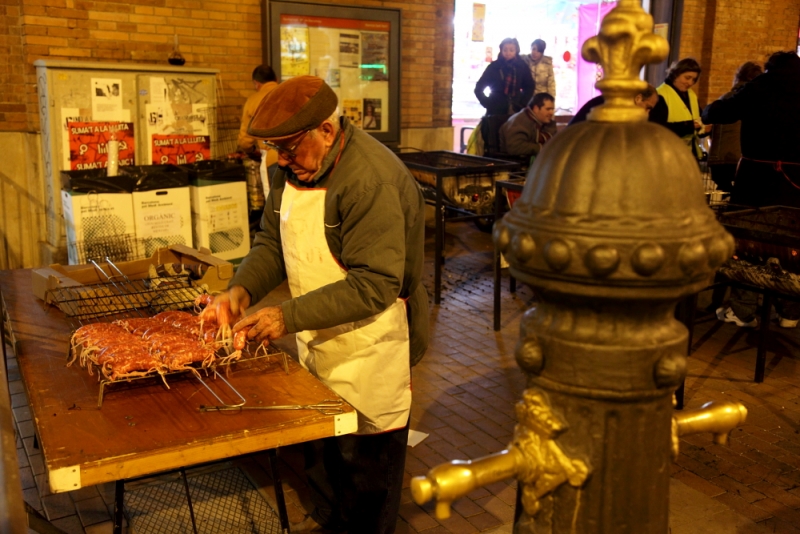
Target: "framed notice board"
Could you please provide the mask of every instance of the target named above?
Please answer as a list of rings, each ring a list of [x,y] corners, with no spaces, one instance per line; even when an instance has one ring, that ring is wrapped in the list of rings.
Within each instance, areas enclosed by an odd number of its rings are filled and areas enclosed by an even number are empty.
[[[267,46],[269,62],[281,81],[302,75],[313,75],[323,78],[339,97],[339,112],[348,117],[354,125],[368,132],[386,145],[397,146],[400,138],[400,27],[401,15],[399,10],[269,1],[267,13]]]

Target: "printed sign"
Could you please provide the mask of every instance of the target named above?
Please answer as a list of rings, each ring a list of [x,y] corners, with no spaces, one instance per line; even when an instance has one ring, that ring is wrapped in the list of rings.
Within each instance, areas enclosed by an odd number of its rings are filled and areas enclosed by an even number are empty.
[[[178,165],[203,161],[211,158],[210,136],[194,135],[164,135],[154,134],[152,137],[152,164],[161,165],[169,164]]]
[[[67,122],[69,142],[69,162],[70,170],[83,170],[103,168],[107,167],[108,155],[108,148],[107,144],[113,134],[119,145],[119,166],[135,165],[134,154],[135,147],[134,124],[126,122]]]

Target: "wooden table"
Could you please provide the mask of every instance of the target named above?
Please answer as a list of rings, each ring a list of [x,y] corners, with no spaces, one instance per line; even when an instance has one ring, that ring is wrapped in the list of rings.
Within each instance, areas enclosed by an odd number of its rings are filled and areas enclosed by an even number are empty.
[[[202,385],[188,374],[169,380],[170,390],[157,378],[107,386],[102,408],[97,407],[98,389],[97,375],[91,376],[76,364],[66,367],[70,333],[70,323],[57,308],[47,307],[32,294],[30,270],[0,271],[0,293],[16,343],[14,348],[28,397],[52,492],[63,492],[112,481],[116,482],[292,444],[354,432],[357,427],[355,410],[343,401],[343,414],[327,415],[311,410],[200,412],[199,406],[219,404]],[[282,364],[274,359],[233,365],[228,379],[247,400],[247,406],[310,404],[340,397],[290,358],[288,375]],[[121,521],[121,505],[115,517]]]

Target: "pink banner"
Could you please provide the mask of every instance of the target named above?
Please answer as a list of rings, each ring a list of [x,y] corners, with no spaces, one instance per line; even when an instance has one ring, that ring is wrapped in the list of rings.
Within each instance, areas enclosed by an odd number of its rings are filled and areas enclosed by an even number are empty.
[[[597,4],[588,4],[579,6],[579,18],[578,41],[580,45],[579,51],[586,40],[598,34],[601,22],[607,13],[616,6],[616,2]],[[580,56],[577,60],[577,90],[578,100],[576,112],[589,100],[600,94],[594,87],[595,83],[602,77],[602,69],[598,64],[589,63]]]

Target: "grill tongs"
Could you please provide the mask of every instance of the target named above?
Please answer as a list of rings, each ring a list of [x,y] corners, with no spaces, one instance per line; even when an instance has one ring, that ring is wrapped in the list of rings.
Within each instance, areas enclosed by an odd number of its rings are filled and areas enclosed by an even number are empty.
[[[323,415],[337,415],[343,413],[342,404],[342,400],[324,400],[315,404],[301,405],[282,405],[260,406],[231,406],[225,405],[211,406],[201,405],[198,409],[202,412],[215,412],[230,411],[253,410],[315,410],[319,412]]]

